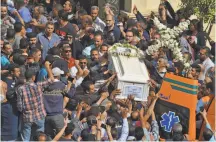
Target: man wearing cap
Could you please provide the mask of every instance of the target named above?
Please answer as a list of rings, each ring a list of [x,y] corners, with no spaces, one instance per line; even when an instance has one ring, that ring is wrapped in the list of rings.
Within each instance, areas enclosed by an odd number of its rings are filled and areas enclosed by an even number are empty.
[[[63,100],[64,96],[71,98],[74,96],[75,90],[75,86],[74,84],[76,80],[74,78],[73,83],[69,81],[67,86],[61,81],[60,80],[61,75],[65,74],[64,73],[60,68],[56,67],[52,69],[52,73],[54,77],[54,82],[49,85],[44,91],[44,104],[47,115],[45,121],[45,133],[54,138],[55,134],[53,130],[55,129],[57,134],[64,126],[64,118],[62,114],[63,114]]]

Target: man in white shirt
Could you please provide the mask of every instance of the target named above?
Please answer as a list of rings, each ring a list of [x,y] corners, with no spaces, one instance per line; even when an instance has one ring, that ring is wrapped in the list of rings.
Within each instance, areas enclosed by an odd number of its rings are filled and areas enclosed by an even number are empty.
[[[99,11],[99,7],[95,6],[92,6],[91,9],[91,16],[93,20],[93,26],[95,29],[95,31],[99,31],[99,30],[103,32],[103,31],[106,26],[106,25],[98,16]]]
[[[205,47],[199,50],[201,51],[199,52],[200,56],[200,61],[202,64],[204,68],[204,72],[201,76],[200,74],[199,80],[204,80],[205,79],[205,75],[207,71],[210,67],[214,67],[214,64],[209,57],[210,53],[210,49],[207,47]]]
[[[89,71],[87,67],[87,58],[86,60],[85,56],[81,56],[83,57],[80,57],[79,62],[75,61],[75,66],[73,66],[70,70],[71,77],[76,79],[75,87],[77,87],[81,84],[84,79],[89,73]]]

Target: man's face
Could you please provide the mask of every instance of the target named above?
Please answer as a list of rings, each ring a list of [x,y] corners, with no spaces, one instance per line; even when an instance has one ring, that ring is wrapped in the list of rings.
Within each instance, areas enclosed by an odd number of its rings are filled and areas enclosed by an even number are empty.
[[[13,51],[13,49],[10,44],[9,44],[5,45],[5,46],[4,50],[3,50],[5,54],[10,55],[11,55],[11,54]]]
[[[126,40],[129,42],[127,43],[131,43],[133,40],[133,33],[131,32],[126,32]]]
[[[197,74],[196,69],[194,68],[192,68],[191,70],[191,74],[194,78]]]
[[[47,25],[46,30],[46,31],[48,34],[52,34],[54,30],[54,25]]]
[[[101,46],[100,51],[103,55],[104,54],[108,52],[108,47],[106,46]]]
[[[91,54],[91,59],[95,61],[95,60],[99,60],[99,55],[98,51],[92,51]]]
[[[3,6],[2,8],[1,6],[1,18],[4,18],[7,14],[7,7]]]
[[[94,21],[97,17],[98,15],[98,10],[96,8],[95,10],[91,10],[91,16]]]
[[[69,1],[68,2],[67,0],[63,6],[65,12],[66,10],[66,12],[70,10],[72,10],[72,9],[71,5]]]
[[[203,61],[207,58],[206,54],[206,50],[201,49],[199,53],[200,55],[200,60]]]
[[[35,6],[34,11],[33,13],[35,17],[38,17],[40,15],[39,10],[39,9],[40,8],[36,7]]]
[[[114,25],[114,21],[112,16],[111,15],[107,15],[106,18],[106,24],[108,27],[112,27]]]
[[[21,68],[15,68],[13,72],[12,72],[14,77],[19,78],[20,74],[21,74],[20,69]]]
[[[70,47],[66,48],[64,48],[63,53],[64,58],[69,59],[73,56],[71,54],[72,52]]]
[[[41,58],[41,51],[37,51],[39,52],[36,52],[33,56],[35,62],[39,62]]]
[[[53,16],[56,17],[58,17],[58,10],[55,8],[53,8],[52,13],[53,11]]]
[[[159,55],[159,53],[160,52],[157,51],[153,52],[153,53],[151,57],[153,59],[157,59]]]
[[[195,26],[192,24],[190,24],[189,29],[190,27],[190,31],[195,31]]]
[[[89,87],[89,93],[92,94],[96,91],[95,90],[94,84],[91,84]]]
[[[160,58],[157,63],[157,66],[158,68],[165,67],[165,63],[164,59]]]
[[[1,40],[1,49],[2,49],[4,44],[4,40]]]
[[[80,67],[83,69],[87,66],[87,60],[85,59],[80,59],[79,62]]]
[[[37,40],[37,38],[35,36],[34,38],[30,38],[30,44],[32,45],[36,44]]]
[[[94,41],[96,48],[99,48],[103,43],[103,39],[102,41],[101,36],[95,36]]]
[[[22,26],[21,35],[24,36],[26,35],[26,31],[24,26]]]

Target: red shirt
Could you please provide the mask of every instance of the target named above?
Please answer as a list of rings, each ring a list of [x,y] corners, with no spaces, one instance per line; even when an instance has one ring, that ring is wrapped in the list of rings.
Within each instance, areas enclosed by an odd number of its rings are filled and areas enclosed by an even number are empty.
[[[68,63],[68,67],[69,69],[73,67],[74,65],[75,67],[75,59],[71,57],[69,60],[65,59]]]

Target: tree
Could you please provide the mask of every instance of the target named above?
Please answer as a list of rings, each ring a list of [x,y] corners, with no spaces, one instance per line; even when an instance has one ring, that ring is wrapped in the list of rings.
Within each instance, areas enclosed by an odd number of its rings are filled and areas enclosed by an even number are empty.
[[[215,0],[181,0],[181,7],[184,17],[188,17],[193,14],[194,14],[203,22],[208,23],[208,25],[205,31],[209,28],[208,32],[206,33],[210,34],[212,26],[215,20]]]

